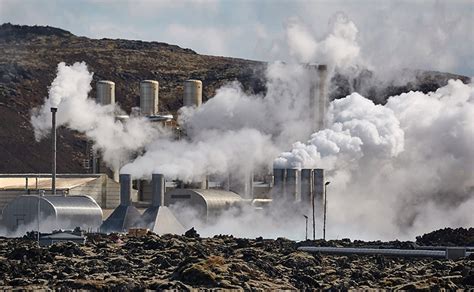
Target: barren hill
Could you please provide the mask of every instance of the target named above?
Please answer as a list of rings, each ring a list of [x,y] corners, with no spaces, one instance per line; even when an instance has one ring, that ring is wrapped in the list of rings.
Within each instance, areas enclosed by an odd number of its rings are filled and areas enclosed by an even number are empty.
[[[265,91],[264,74],[266,63],[232,58],[200,55],[193,51],[164,43],[127,40],[97,39],[76,36],[67,31],[51,27],[4,24],[0,26],[0,173],[50,172],[49,139],[38,142],[34,140],[33,131],[29,121],[31,109],[41,104],[54,77],[57,64],[63,61],[69,64],[79,61],[85,61],[94,75],[94,82],[103,79],[113,80],[116,84],[116,100],[124,110],[129,111],[131,107],[138,105],[140,80],[152,79],[160,81],[160,110],[164,112],[174,112],[182,105],[183,81],[187,79],[199,79],[203,81],[203,97],[204,101],[212,97],[217,89],[226,82],[237,80],[241,82],[246,91],[260,93]],[[61,128],[58,133],[58,172],[84,172],[82,165],[86,144],[83,135]],[[466,82],[469,78],[451,74],[435,72],[420,72],[418,80],[414,83],[388,88],[378,95],[384,96],[409,90],[421,90],[427,92],[445,84],[449,78],[460,78]],[[337,75],[332,81],[339,85],[339,90],[333,94],[332,98],[344,96],[356,80],[349,80]],[[359,78],[371,78],[369,74]],[[90,96],[96,96],[94,90]]]

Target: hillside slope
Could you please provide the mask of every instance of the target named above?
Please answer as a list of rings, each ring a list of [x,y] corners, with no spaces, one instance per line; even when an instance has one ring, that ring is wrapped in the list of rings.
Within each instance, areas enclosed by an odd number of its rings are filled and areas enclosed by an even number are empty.
[[[203,80],[203,97],[204,101],[215,95],[215,90],[227,82],[239,80],[247,92],[261,93],[265,91],[265,63],[232,58],[200,55],[193,51],[164,43],[135,41],[130,40],[92,39],[76,36],[65,30],[50,27],[3,24],[0,28],[0,173],[50,172],[49,138],[38,143],[34,140],[33,131],[29,122],[31,109],[41,104],[48,93],[48,88],[55,76],[57,63],[64,61],[69,64],[79,61],[85,61],[94,75],[94,82],[103,79],[113,80],[116,84],[116,100],[125,111],[129,112],[132,106],[138,106],[140,80],[151,79],[160,81],[160,110],[164,112],[175,112],[182,105],[183,81],[190,78]],[[81,134],[64,129],[58,129],[58,172],[85,172],[82,163],[85,156],[86,141]],[[382,103],[384,97],[410,90],[421,90],[427,92],[445,84],[449,78],[460,78],[467,82],[469,78],[451,74],[435,72],[419,72],[415,82],[365,92],[369,97]],[[338,90],[333,93],[332,98],[342,97],[349,93],[357,84],[370,83],[371,74],[365,74],[353,81],[338,75],[332,80],[337,86]],[[90,97],[96,96],[94,89]]]
[[[63,30],[49,27],[20,26],[4,24],[0,28],[0,172],[47,172],[50,168],[48,148],[50,141],[46,139],[38,144],[34,139],[32,128],[29,122],[31,109],[41,104],[54,77],[57,64],[63,61],[69,64],[79,61],[86,61],[90,71],[94,72],[94,82],[105,78],[116,82],[116,100],[124,110],[129,111],[132,106],[139,106],[139,80],[149,79],[160,80],[160,111],[175,111],[182,105],[183,81],[190,78],[203,80],[203,99],[206,100],[214,95],[216,89],[228,81],[239,80],[247,90],[259,92],[263,90],[264,82],[256,76],[263,76],[264,64],[257,62],[238,59],[200,55],[191,50],[163,43],[104,39],[96,40],[75,36]],[[81,135],[64,129],[59,129],[58,172],[83,172],[82,163],[85,151],[85,141]],[[96,96],[94,90],[90,96]]]

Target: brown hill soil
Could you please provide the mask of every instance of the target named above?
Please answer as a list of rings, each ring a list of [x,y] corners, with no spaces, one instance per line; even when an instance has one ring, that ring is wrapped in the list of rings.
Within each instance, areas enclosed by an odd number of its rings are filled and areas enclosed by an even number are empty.
[[[182,104],[183,81],[190,78],[203,80],[203,97],[204,101],[212,97],[216,89],[228,82],[236,80],[240,81],[247,92],[260,93],[265,91],[265,63],[232,58],[200,55],[193,51],[164,43],[135,41],[130,40],[94,39],[79,37],[58,28],[37,26],[23,26],[4,24],[0,26],[0,173],[50,172],[49,151],[49,141],[35,142],[29,121],[31,109],[41,104],[48,91],[48,87],[54,78],[57,64],[63,61],[69,64],[79,61],[85,61],[94,75],[94,82],[103,79],[113,80],[116,84],[116,100],[125,111],[129,112],[132,107],[138,105],[140,80],[153,79],[160,81],[160,111],[175,113]],[[86,142],[81,134],[62,129],[60,133],[58,151],[58,172],[85,172],[82,162],[85,157]],[[411,90],[433,90],[445,84],[449,78],[460,78],[467,82],[468,78],[451,74],[434,72],[420,72],[415,81],[404,85],[390,86],[382,90],[378,89],[368,90],[367,95],[380,102],[388,95]],[[368,82],[372,76],[369,72],[366,72],[353,81],[338,75],[331,81],[337,86],[337,90],[332,93],[332,99],[351,93],[349,89]],[[91,97],[96,96],[93,89]]]

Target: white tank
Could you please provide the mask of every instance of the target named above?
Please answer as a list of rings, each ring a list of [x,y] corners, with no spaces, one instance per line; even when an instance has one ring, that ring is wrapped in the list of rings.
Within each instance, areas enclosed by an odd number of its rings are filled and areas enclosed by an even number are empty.
[[[147,116],[152,116],[158,114],[159,92],[159,82],[154,80],[145,80],[140,83],[140,106],[141,114]]]
[[[184,96],[183,105],[186,106],[192,106],[199,107],[202,103],[202,82],[199,80],[186,80],[184,83]]]
[[[101,80],[97,82],[96,87],[96,99],[98,104],[105,105],[114,104],[115,102],[115,83],[111,81],[105,80]]]

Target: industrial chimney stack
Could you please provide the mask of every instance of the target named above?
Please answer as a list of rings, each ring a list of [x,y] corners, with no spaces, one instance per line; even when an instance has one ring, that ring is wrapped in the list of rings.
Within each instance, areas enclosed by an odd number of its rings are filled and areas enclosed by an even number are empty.
[[[53,107],[51,107],[52,119],[52,134],[51,132],[52,140],[52,194],[55,195],[56,193],[56,151],[57,153],[56,144],[56,116],[57,108]]]
[[[312,132],[315,132],[325,128],[325,121],[326,111],[328,106],[328,102],[327,83],[328,73],[326,65],[308,65],[311,81],[310,88],[309,97],[310,119],[313,126]]]

